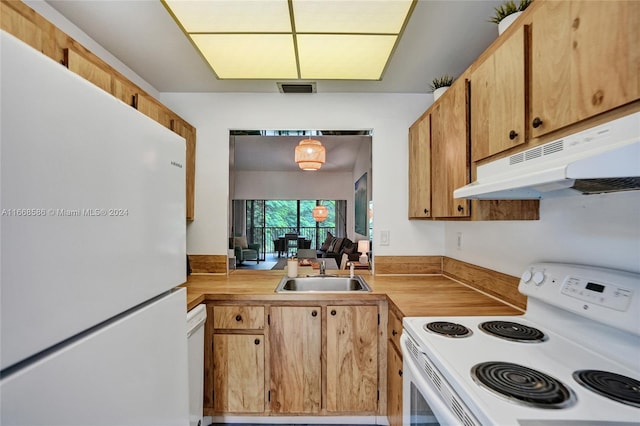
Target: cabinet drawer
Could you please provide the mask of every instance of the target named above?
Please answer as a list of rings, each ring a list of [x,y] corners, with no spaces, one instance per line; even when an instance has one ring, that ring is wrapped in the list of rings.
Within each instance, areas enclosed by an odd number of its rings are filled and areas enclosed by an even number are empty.
[[[214,306],[213,313],[213,325],[215,329],[264,329],[264,306],[234,306]]]
[[[392,341],[395,346],[397,350],[400,350],[400,337],[403,328],[402,324],[402,320],[393,312],[389,309],[388,322],[388,338]]]

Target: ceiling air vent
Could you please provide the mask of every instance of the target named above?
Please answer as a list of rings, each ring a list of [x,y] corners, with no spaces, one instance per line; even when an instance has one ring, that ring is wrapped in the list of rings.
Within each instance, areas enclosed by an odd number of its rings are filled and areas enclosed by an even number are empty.
[[[316,93],[316,82],[312,83],[277,83],[278,88],[280,93]]]

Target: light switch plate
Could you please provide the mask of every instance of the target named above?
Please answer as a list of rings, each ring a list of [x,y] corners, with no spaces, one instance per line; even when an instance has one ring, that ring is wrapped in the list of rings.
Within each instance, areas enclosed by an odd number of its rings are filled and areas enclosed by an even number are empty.
[[[380,245],[387,246],[389,245],[390,241],[390,231],[386,230],[384,230],[380,232]]]

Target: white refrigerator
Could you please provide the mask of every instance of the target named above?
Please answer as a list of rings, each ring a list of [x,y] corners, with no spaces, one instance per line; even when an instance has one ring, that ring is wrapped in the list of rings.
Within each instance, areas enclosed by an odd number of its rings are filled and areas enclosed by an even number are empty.
[[[4,31],[0,40],[0,162],[1,259],[0,270],[0,425],[22,425],[112,425],[188,425],[188,387],[186,310],[185,289],[175,289],[186,277],[185,208],[185,140]]]

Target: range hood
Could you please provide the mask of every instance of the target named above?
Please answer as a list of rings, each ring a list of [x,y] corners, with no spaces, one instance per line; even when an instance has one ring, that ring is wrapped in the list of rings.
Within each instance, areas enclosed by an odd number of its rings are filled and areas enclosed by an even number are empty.
[[[454,190],[454,198],[498,200],[503,199],[539,199],[552,194],[586,194],[635,190],[640,189],[640,112],[638,112],[580,132],[480,166],[476,169],[477,181]]]

